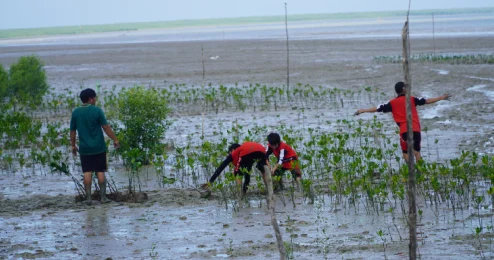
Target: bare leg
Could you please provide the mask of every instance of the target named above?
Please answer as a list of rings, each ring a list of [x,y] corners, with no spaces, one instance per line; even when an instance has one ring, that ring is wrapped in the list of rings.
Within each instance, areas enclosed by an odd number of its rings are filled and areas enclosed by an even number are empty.
[[[87,196],[86,201],[87,205],[91,205],[92,201],[91,196],[91,192],[92,176],[92,172],[84,172],[84,181],[83,179],[86,194]]]
[[[421,161],[421,156],[420,152],[414,150],[415,160],[417,163],[420,159]]]
[[[403,157],[406,162],[408,162],[408,157],[409,159],[408,155],[409,154],[403,153]]]
[[[420,152],[414,150],[415,163],[416,162],[418,161],[421,160],[421,156]],[[409,158],[408,154],[403,153],[403,158],[404,158],[407,163]]]
[[[301,189],[301,177],[296,177],[295,182],[296,180],[297,187],[297,189],[300,193]]]

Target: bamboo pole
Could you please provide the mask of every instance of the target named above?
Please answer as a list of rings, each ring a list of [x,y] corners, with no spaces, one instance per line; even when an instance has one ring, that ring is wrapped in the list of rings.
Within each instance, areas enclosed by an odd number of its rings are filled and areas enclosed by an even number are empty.
[[[434,13],[432,13],[432,17],[433,33],[433,53],[435,57],[436,54],[435,38],[435,28]]]
[[[205,97],[204,86],[205,88],[205,74],[204,55],[203,46],[201,43],[201,53],[202,71],[202,85],[203,97]],[[204,115],[204,111],[206,108],[206,99],[204,98],[202,113],[202,127],[201,136],[203,143],[204,141],[204,120],[205,122]]]
[[[407,150],[408,156],[408,172],[409,170],[408,182],[409,220],[409,260],[416,260],[417,245],[416,226],[416,189],[414,160],[413,139],[412,117],[411,96],[411,87],[412,87],[410,74],[409,61],[410,50],[409,33],[409,20],[407,14],[407,20],[404,25],[402,32],[403,48],[403,59],[404,81],[406,88],[406,105],[407,127],[407,142],[408,146]]]
[[[277,240],[277,244],[280,255],[280,259],[282,260],[286,260],[286,252],[284,244],[279,227],[276,217],[275,208],[273,189],[271,174],[271,169],[270,171],[269,166],[264,166],[265,183],[267,188],[268,194],[267,200],[268,202],[268,207],[271,217],[271,223],[275,232],[276,240]]]
[[[288,34],[287,19],[287,3],[285,3],[285,20],[286,38],[286,42],[287,60],[287,96],[289,92],[289,72],[289,38]]]

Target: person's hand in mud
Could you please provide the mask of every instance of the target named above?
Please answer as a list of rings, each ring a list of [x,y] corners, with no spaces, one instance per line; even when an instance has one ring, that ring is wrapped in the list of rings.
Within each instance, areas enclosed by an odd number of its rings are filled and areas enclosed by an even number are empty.
[[[442,100],[448,100],[449,101],[452,96],[450,93],[446,93],[441,96],[442,98]]]
[[[354,116],[357,116],[363,112],[359,109],[360,110],[357,110],[354,114]]]
[[[272,167],[274,168],[271,169],[271,175],[274,176],[277,170],[278,166],[278,164],[274,164],[276,165]]]
[[[201,184],[200,187],[201,189],[208,190],[210,187],[211,185],[208,181],[207,183]]]
[[[78,149],[77,146],[72,146],[72,154],[73,156],[77,156]]]

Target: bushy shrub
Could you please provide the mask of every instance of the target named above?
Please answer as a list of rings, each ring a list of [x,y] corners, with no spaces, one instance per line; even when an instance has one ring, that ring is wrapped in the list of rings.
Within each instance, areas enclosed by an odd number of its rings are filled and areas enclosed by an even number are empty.
[[[138,86],[129,89],[123,90],[118,97],[118,104],[117,102],[118,111],[117,116],[122,128],[118,129],[118,135],[122,147],[121,151],[124,156],[124,160],[126,160],[125,155],[130,151],[134,151],[130,154],[135,154],[137,149],[140,153],[137,159],[144,164],[147,164],[152,154],[158,153],[159,149],[163,147],[162,143],[169,124],[167,117],[170,111],[167,104],[167,100],[155,89],[149,89]]]
[[[46,80],[46,74],[41,60],[35,56],[26,56],[20,58],[17,63],[11,65],[9,72],[8,96],[9,96],[22,104],[33,106],[41,104],[43,97],[48,91],[49,87]]]

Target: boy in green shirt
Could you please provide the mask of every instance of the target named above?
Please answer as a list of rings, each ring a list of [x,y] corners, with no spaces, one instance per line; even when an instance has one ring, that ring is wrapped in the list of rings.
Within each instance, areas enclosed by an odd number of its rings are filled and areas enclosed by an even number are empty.
[[[87,204],[91,206],[91,191],[92,173],[96,171],[100,188],[101,202],[106,203],[110,201],[106,198],[106,179],[104,174],[107,169],[107,164],[106,155],[107,149],[102,130],[114,141],[114,148],[119,148],[119,142],[110,125],[107,123],[105,115],[101,108],[95,106],[97,98],[96,93],[93,89],[87,88],[80,93],[80,98],[83,104],[79,107],[75,108],[72,114],[70,125],[70,139],[72,148],[72,152],[75,157],[79,151],[81,162],[82,170],[84,174],[84,184],[87,196]],[[76,132],[79,136],[79,147],[76,146]]]

